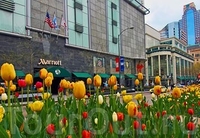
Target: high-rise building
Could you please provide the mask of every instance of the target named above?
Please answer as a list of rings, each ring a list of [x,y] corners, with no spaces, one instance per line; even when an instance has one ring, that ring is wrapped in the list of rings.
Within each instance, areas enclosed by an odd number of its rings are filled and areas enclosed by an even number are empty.
[[[175,37],[179,39],[180,37],[180,30],[179,32],[180,28],[179,30],[180,26],[179,28],[179,22],[173,22],[168,24],[160,31],[160,35],[161,39],[172,38],[170,37]]]
[[[186,41],[188,45],[190,45],[199,44],[200,42],[200,14],[199,10],[196,10],[196,7],[193,1],[192,3],[190,3],[186,5],[184,5],[183,10],[183,14],[182,19],[180,25],[180,29],[182,33],[180,34],[186,34]],[[185,40],[185,35],[181,35],[181,40]]]

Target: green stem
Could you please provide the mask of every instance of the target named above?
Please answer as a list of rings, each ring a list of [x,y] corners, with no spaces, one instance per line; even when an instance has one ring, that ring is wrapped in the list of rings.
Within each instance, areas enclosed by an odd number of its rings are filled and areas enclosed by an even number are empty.
[[[91,97],[91,85],[89,85],[89,93]]]
[[[27,106],[29,103],[29,94],[30,88],[28,84],[27,89]]]
[[[9,116],[10,126],[11,138],[12,136],[13,129],[13,125],[12,122],[13,124],[12,117],[12,113],[11,106],[10,93],[10,81],[8,81],[8,109],[9,113],[8,111],[9,115],[8,118]]]
[[[42,95],[43,97],[44,98],[44,95],[45,83],[43,79],[43,88]],[[43,101],[45,100],[43,99]]]
[[[23,86],[21,89],[22,100],[21,104],[23,105]]]
[[[79,122],[79,138],[82,138],[82,127],[81,118],[82,120],[81,115],[81,100],[79,100],[78,110],[79,118],[78,122],[79,120],[78,124]]]

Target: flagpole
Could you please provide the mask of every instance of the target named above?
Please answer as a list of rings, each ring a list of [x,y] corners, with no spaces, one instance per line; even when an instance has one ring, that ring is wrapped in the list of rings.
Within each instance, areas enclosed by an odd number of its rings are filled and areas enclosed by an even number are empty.
[[[42,38],[43,40],[43,36],[45,25],[46,16],[45,14],[45,19],[43,24],[43,28],[42,31],[43,29],[42,34]],[[48,10],[47,8],[46,15],[48,11]]]
[[[57,41],[58,39],[59,36],[58,36],[60,33],[61,26],[63,15],[61,15],[61,18],[59,28],[57,36]]]

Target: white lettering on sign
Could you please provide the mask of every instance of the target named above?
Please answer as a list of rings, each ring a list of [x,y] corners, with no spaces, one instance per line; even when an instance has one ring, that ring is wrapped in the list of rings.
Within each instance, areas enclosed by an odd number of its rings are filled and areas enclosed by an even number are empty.
[[[40,59],[38,65],[52,65],[61,66],[62,65],[61,60],[50,60]]]

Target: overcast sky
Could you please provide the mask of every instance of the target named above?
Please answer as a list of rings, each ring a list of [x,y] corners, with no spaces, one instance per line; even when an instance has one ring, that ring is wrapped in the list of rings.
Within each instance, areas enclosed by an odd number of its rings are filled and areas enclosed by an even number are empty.
[[[169,23],[180,20],[182,18],[183,12],[183,6],[192,2],[194,2],[196,6],[196,9],[199,10],[200,8],[200,0],[144,0],[145,7],[150,10],[150,13],[147,15],[145,15],[145,23],[149,25],[159,31],[163,28]]]

